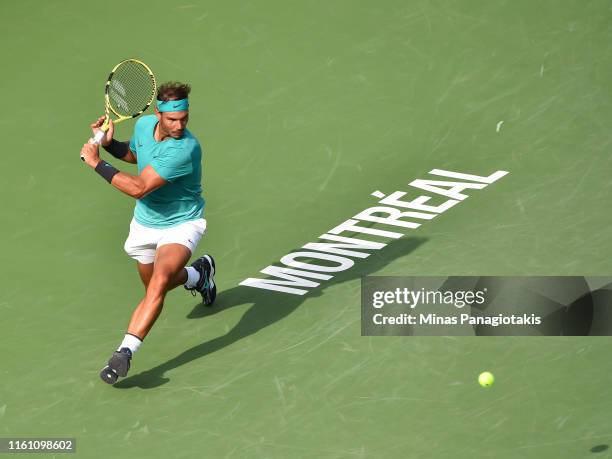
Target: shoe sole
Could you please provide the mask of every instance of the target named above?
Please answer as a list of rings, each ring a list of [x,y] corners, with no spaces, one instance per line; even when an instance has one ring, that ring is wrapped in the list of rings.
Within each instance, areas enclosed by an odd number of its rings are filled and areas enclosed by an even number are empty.
[[[101,370],[100,375],[101,380],[104,382],[111,385],[115,383],[118,379],[118,377],[117,373],[108,366],[106,366]]]
[[[210,306],[214,303],[214,298],[211,299],[211,291],[216,288],[214,281],[215,269],[215,263],[210,255],[204,255],[204,257],[208,262],[211,268],[210,273],[208,277],[208,284],[209,286],[206,292],[206,295],[203,295],[204,302],[206,306]]]

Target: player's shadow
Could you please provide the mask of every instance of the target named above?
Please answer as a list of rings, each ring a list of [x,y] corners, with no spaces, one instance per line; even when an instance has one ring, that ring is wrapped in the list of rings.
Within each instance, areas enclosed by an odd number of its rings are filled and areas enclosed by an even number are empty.
[[[166,372],[217,351],[255,333],[264,328],[281,320],[293,312],[307,299],[322,295],[329,287],[376,273],[393,261],[409,254],[428,240],[424,238],[406,238],[394,241],[379,251],[372,253],[367,259],[355,259],[355,265],[348,270],[338,274],[328,281],[322,281],[320,286],[302,296],[288,294],[244,286],[237,286],[219,293],[213,307],[196,306],[186,317],[193,319],[213,315],[233,307],[250,303],[254,304],[243,315],[238,323],[224,335],[211,339],[189,349],[169,360],[151,369],[129,377],[115,384],[115,387],[123,389],[137,387],[145,389],[154,388],[166,383],[170,380],[164,376]]]

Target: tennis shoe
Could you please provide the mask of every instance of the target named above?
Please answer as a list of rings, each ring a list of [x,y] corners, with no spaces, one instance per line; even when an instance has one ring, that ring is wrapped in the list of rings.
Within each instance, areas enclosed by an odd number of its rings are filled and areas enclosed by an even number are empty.
[[[118,377],[125,377],[130,369],[130,362],[132,357],[132,353],[129,348],[125,347],[117,351],[115,351],[109,360],[107,365],[100,371],[100,376],[103,381],[109,384],[113,384],[117,381]]]
[[[197,270],[200,275],[199,280],[194,288],[189,288],[185,287],[186,289],[191,291],[194,297],[198,291],[202,296],[204,304],[208,306],[212,305],[214,303],[216,296],[216,285],[214,281],[215,269],[215,261],[211,255],[205,254],[190,265]]]

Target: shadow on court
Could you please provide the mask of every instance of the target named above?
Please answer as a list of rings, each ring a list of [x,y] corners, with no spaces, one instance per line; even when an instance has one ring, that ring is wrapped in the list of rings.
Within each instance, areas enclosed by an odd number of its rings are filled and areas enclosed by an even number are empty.
[[[372,275],[393,261],[409,254],[426,242],[427,238],[407,238],[394,241],[378,252],[374,252],[367,259],[356,259],[353,267],[327,281],[322,281],[321,285],[303,296],[299,296],[242,286],[238,286],[218,293],[214,306],[210,308],[198,305],[188,314],[187,318],[196,319],[216,314],[236,306],[252,303],[252,307],[246,311],[237,324],[227,334],[206,341],[149,370],[130,376],[114,385],[114,387],[123,389],[137,387],[145,389],[154,388],[166,383],[170,379],[164,376],[166,372],[217,351],[255,333],[264,328],[281,320],[293,312],[307,299],[323,295],[326,288],[365,276]]]

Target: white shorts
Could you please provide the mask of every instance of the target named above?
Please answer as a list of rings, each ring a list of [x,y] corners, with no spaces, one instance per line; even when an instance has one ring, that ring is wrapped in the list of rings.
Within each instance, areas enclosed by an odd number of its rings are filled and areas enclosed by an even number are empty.
[[[146,227],[140,224],[133,218],[130,225],[130,230],[129,235],[124,245],[124,249],[129,256],[134,259],[143,264],[150,264],[154,262],[156,252],[157,248],[163,245],[174,243],[180,244],[185,246],[193,253],[206,229],[206,219],[199,219],[186,222],[173,227],[160,229]]]

